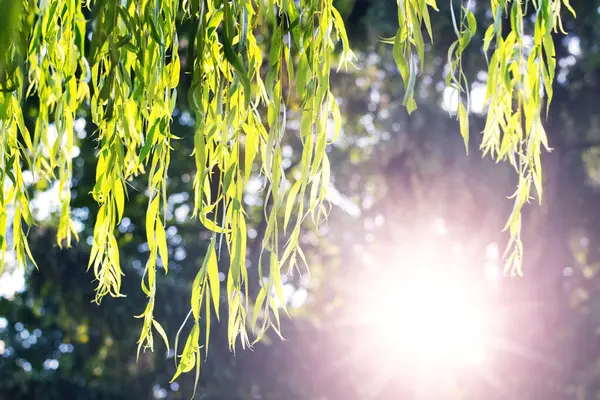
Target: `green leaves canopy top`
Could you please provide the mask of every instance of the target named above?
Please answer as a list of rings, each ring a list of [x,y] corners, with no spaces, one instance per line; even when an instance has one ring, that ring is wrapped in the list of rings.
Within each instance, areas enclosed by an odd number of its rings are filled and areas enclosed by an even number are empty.
[[[250,321],[257,341],[269,327],[279,330],[279,313],[285,303],[280,270],[291,270],[306,259],[299,245],[300,226],[308,216],[317,224],[327,215],[326,196],[331,173],[326,150],[329,138],[336,139],[341,127],[340,112],[329,86],[333,49],[341,41],[340,66],[354,61],[342,19],[331,0],[154,0],[98,0],[92,3],[79,0],[0,0],[3,11],[0,23],[0,130],[0,180],[5,183],[0,195],[0,245],[3,258],[7,250],[7,226],[12,224],[12,246],[19,266],[31,259],[25,232],[33,224],[24,172],[29,170],[37,180],[58,181],[61,207],[57,243],[68,246],[77,234],[70,216],[70,184],[72,176],[73,124],[78,108],[88,107],[98,132],[96,183],[91,194],[99,205],[89,263],[97,280],[96,302],[106,295],[120,296],[121,272],[115,229],[123,217],[128,180],[143,173],[148,176],[147,241],[150,252],[141,286],[148,299],[138,348],[153,348],[153,331],[167,341],[166,333],[153,315],[158,257],[168,273],[168,258],[165,224],[171,142],[178,139],[169,131],[181,72],[177,26],[184,20],[190,19],[196,28],[191,38],[189,105],[195,113],[194,156],[197,172],[194,178],[194,216],[213,234],[205,260],[193,283],[190,315],[194,324],[181,353],[176,359],[178,375],[201,365],[200,317],[203,306],[207,352],[212,311],[219,317],[220,286],[218,264],[222,242],[228,254],[227,285],[229,346],[233,349],[239,339],[243,347],[251,342],[245,325]],[[499,160],[508,160],[520,176],[514,209],[506,225],[511,238],[507,251],[507,268],[520,273],[523,251],[520,239],[521,209],[530,198],[533,184],[541,200],[542,188],[541,149],[549,147],[541,120],[543,102],[550,106],[555,67],[552,33],[562,28],[560,14],[562,5],[572,11],[568,0],[490,0],[494,21],[485,32],[483,46],[489,64],[486,100],[489,106],[481,150]],[[414,89],[424,56],[423,27],[431,38],[430,10],[437,10],[435,0],[398,0],[399,31],[390,41],[405,87],[404,103],[410,112],[416,109]],[[246,263],[246,216],[241,196],[256,163],[266,182],[265,210],[267,225],[262,245],[269,269],[265,283],[252,303],[248,297]],[[477,32],[476,21],[468,3],[453,7],[453,22],[458,40],[449,48],[447,83],[459,97],[457,114],[465,144],[468,140],[469,83],[462,69],[462,53]],[[301,114],[301,173],[287,190],[282,165],[281,142],[286,129],[286,106],[291,95],[297,97]],[[38,96],[39,112],[33,133],[26,127],[21,107],[25,96]],[[272,37],[266,58],[257,44],[258,31],[269,26]],[[523,16],[532,10],[536,14],[532,33]],[[89,23],[93,30],[89,49],[84,48]],[[502,32],[502,18],[510,18],[510,32]],[[86,8],[93,13],[90,22],[83,17]],[[49,125],[56,126],[56,139],[50,134]],[[532,46],[525,45],[526,34],[533,38]],[[333,132],[328,132],[328,118],[333,119]],[[212,182],[219,182],[216,194]]]

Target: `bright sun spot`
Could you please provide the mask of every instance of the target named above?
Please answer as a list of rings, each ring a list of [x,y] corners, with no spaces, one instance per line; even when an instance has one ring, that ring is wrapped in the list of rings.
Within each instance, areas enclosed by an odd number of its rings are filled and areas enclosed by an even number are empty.
[[[451,266],[449,260],[435,260],[440,256],[422,253],[424,260],[409,263],[413,268],[391,268],[385,272],[385,279],[378,278],[378,282],[369,290],[368,299],[359,306],[361,317],[368,321],[370,335],[374,335],[373,340],[384,348],[380,351],[388,362],[422,366],[431,369],[465,367],[482,363],[486,360],[486,345],[489,309],[486,309],[481,283],[473,281]]]
[[[399,356],[406,356],[421,364],[433,366],[453,366],[483,362],[485,358],[484,340],[484,314],[477,304],[477,300],[466,283],[443,275],[438,272],[421,272],[401,283],[396,290],[381,293],[381,300],[384,304],[376,326],[377,334],[397,351]]]
[[[5,298],[11,300],[15,297],[16,294],[21,292],[25,290],[26,286],[25,277],[25,271],[21,268],[17,268],[9,272],[4,272],[0,277],[0,298]]]

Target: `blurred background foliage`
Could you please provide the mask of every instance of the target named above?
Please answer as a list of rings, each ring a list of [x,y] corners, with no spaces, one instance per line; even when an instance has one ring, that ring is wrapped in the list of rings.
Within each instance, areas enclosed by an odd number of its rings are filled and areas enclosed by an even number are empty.
[[[352,46],[359,56],[358,68],[335,74],[332,83],[343,113],[343,136],[330,150],[333,185],[330,196],[333,207],[327,224],[315,232],[308,225],[302,239],[311,272],[288,276],[286,292],[293,318],[281,321],[285,342],[272,335],[249,351],[228,352],[225,325],[216,323],[208,359],[203,363],[198,398],[209,399],[489,399],[600,399],[600,152],[600,114],[596,103],[600,87],[600,0],[571,0],[579,18],[564,20],[568,36],[555,35],[558,67],[554,99],[546,124],[552,152],[544,155],[546,194],[544,204],[527,206],[524,224],[525,278],[502,277],[500,249],[505,245],[501,229],[513,203],[505,197],[512,193],[516,184],[510,170],[478,156],[478,134],[483,128],[485,108],[474,104],[470,156],[466,156],[453,111],[452,98],[443,85],[447,50],[454,37],[447,1],[439,1],[440,11],[431,17],[436,41],[427,47],[427,62],[416,89],[419,109],[409,117],[402,106],[402,82],[389,47],[378,39],[394,35],[397,22],[395,3],[369,0],[340,0],[336,4],[345,19]],[[9,266],[0,280],[0,397],[7,399],[188,399],[193,391],[192,375],[169,382],[174,371],[173,350],[158,346],[155,353],[144,352],[136,363],[135,347],[141,321],[132,317],[142,311],[146,300],[138,287],[147,250],[143,221],[147,199],[143,183],[133,181],[124,220],[119,229],[125,299],[106,298],[100,306],[92,304],[94,284],[86,268],[96,206],[89,193],[94,183],[95,141],[79,140],[75,164],[72,202],[82,241],[74,249],[62,250],[56,246],[53,230],[56,207],[46,194],[57,188],[38,186],[34,202],[37,219],[43,222],[30,232],[31,247],[40,269],[23,272]],[[381,312],[394,319],[393,310],[363,310],[370,297],[394,290],[397,270],[416,268],[405,255],[410,250],[449,264],[457,255],[459,270],[477,283],[491,323],[484,361],[461,368],[440,369],[424,375],[393,349],[399,346],[393,334],[383,341],[363,315]],[[173,134],[184,139],[176,141],[171,163],[168,237],[172,271],[159,279],[156,314],[172,340],[188,312],[190,285],[201,263],[209,236],[191,219],[193,120],[182,92],[173,120]],[[255,266],[265,225],[262,207],[261,181],[257,179],[244,196],[249,212],[249,262],[253,294],[260,288]],[[480,31],[465,55],[465,67],[472,80],[473,99],[481,98],[486,78]],[[289,122],[284,165],[289,175],[297,173],[300,144],[295,131],[300,122]],[[80,140],[95,135],[90,118],[83,109],[75,127]],[[480,27],[489,24],[490,18],[487,2],[473,2]],[[26,105],[30,125],[36,117],[36,103]],[[185,55],[188,29],[182,26],[180,44]],[[441,323],[435,328],[442,337],[448,327]]]

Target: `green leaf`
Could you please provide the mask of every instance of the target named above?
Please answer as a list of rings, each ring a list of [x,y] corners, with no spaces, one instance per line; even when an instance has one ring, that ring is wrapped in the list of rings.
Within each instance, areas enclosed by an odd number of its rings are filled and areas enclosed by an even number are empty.
[[[471,37],[474,37],[476,33],[477,29],[477,25],[476,20],[474,15],[471,11],[467,11],[467,26],[470,33]]]
[[[484,37],[483,51],[486,58],[487,60],[487,52],[488,50],[495,33],[493,24],[486,30]]]
[[[168,271],[168,254],[166,234],[165,230],[162,223],[160,219],[157,219],[155,229],[156,235],[156,239],[158,247],[159,254],[162,260],[165,271],[165,275]]]
[[[169,82],[168,86],[171,88],[176,88],[179,82],[180,76],[180,62],[178,57],[177,57],[167,66],[167,70],[168,82]]]
[[[422,66],[424,62],[424,50],[425,52],[424,46],[424,42],[420,28],[417,28],[413,30],[413,38],[415,47],[416,47],[418,59]],[[416,73],[416,71],[412,73]]]
[[[411,65],[408,82],[406,85],[403,103],[407,108],[409,114],[416,109],[416,104],[414,100],[414,91],[416,80],[416,60],[413,58],[411,58]]]
[[[255,327],[259,314],[260,316],[262,306],[263,306],[265,298],[266,298],[266,291],[264,287],[262,287],[259,292],[256,298],[253,310],[252,317],[252,323],[253,327]]]
[[[202,303],[205,278],[206,273],[204,267],[198,271],[196,276],[192,285],[191,306],[191,310],[195,320],[198,321],[200,317],[201,301]],[[205,257],[205,265],[206,263],[207,256]]]
[[[213,303],[218,320],[219,318],[220,291],[220,284],[218,267],[217,258],[214,246],[210,246],[209,250],[207,268],[208,277]]]
[[[196,364],[199,332],[199,327],[197,323],[195,323],[193,328],[187,339],[177,370],[175,374],[172,378],[170,382],[175,381],[178,376],[183,373],[189,372],[193,369]]]
[[[239,55],[235,53],[232,47],[230,40],[226,37],[223,42],[223,46],[224,54],[227,60],[234,68],[236,75],[241,82],[244,88],[245,107],[247,108],[250,106],[251,92],[251,84],[247,72]]]
[[[283,307],[285,307],[285,299],[283,291],[283,286],[281,281],[281,277],[280,266],[278,261],[277,254],[271,251],[270,256],[270,278],[272,281],[275,291],[277,297]]]
[[[166,347],[166,352],[168,358],[169,352],[169,346],[168,339],[166,333],[161,325],[158,321],[154,320],[153,321],[152,320],[154,327],[157,331],[163,340]]]
[[[211,322],[212,316],[211,318],[210,301],[210,295],[208,291],[206,291],[205,306],[205,357],[208,357],[208,353],[210,337],[211,327]],[[218,314],[217,317],[218,319]]]
[[[149,204],[149,206],[146,215],[146,232],[149,248],[154,248],[155,236],[154,238],[155,232],[155,227],[157,219],[158,214],[159,202],[160,196],[155,196],[153,200]]]
[[[466,109],[462,102],[458,102],[458,116],[460,127],[460,132],[463,139],[465,145],[465,149],[468,155],[469,130],[469,121]]]
[[[122,183],[118,181],[114,183],[114,196],[115,202],[118,212],[118,217],[117,222],[121,221],[123,217],[123,213],[125,202],[125,198],[124,189]]]
[[[244,124],[244,130],[246,134],[245,149],[245,155],[244,178],[246,183],[249,181],[252,170],[252,166],[256,155],[257,154],[259,145],[258,134],[254,128],[249,126],[250,125]]]
[[[570,13],[575,17],[577,16],[575,11],[571,5],[570,4],[570,0],[563,0],[563,3]]]
[[[423,20],[424,23],[427,31],[432,43],[433,43],[433,35],[432,30],[429,13],[428,8],[424,7],[422,12]],[[429,6],[432,6],[437,12],[437,9],[434,4]]]
[[[309,81],[310,73],[310,67],[308,63],[308,59],[305,52],[302,52],[299,57],[298,65],[297,69],[295,86],[297,91],[298,98],[302,101],[303,100],[306,87]]]
[[[291,214],[296,203],[296,198],[300,188],[301,188],[302,182],[301,180],[297,180],[294,184],[289,192],[287,199],[285,211],[284,224],[284,231],[286,230],[288,225]]]

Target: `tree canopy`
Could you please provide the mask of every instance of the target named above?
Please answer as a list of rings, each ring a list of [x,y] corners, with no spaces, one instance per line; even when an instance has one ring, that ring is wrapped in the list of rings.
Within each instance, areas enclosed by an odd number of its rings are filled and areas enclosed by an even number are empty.
[[[3,258],[12,250],[18,266],[34,260],[26,232],[36,223],[29,206],[32,193],[56,182],[61,206],[56,242],[68,247],[78,233],[71,215],[75,122],[79,113],[88,110],[95,129],[95,181],[89,193],[97,203],[89,263],[97,281],[96,300],[121,296],[122,267],[117,233],[133,191],[146,193],[147,201],[144,220],[148,258],[143,270],[142,291],[147,298],[138,349],[153,348],[155,332],[168,342],[165,331],[155,316],[158,268],[169,269],[167,222],[170,162],[179,141],[187,139],[172,132],[172,118],[183,98],[193,116],[193,216],[211,233],[204,259],[193,281],[187,320],[193,324],[181,347],[176,337],[177,375],[199,367],[208,350],[211,315],[220,316],[220,272],[225,272],[229,347],[234,349],[238,340],[243,347],[260,338],[270,326],[279,332],[281,310],[285,311],[282,275],[304,267],[306,255],[300,246],[300,229],[307,219],[319,225],[327,216],[331,169],[327,146],[338,139],[343,120],[330,83],[334,65],[347,66],[355,61],[342,17],[331,0],[289,1],[95,1],[58,0],[40,1],[2,1],[4,23],[0,34],[2,103],[0,110],[2,133],[0,177],[5,183],[0,202],[0,242]],[[549,145],[542,122],[552,99],[556,70],[554,34],[562,32],[561,9],[575,13],[567,0],[491,1],[488,6],[492,22],[486,29],[477,29],[476,2],[449,2],[455,41],[449,46],[445,79],[453,94],[462,137],[469,149],[469,113],[473,107],[464,54],[474,38],[480,38],[487,67],[485,105],[487,111],[480,150],[497,161],[507,161],[519,175],[513,210],[506,225],[510,235],[506,261],[508,270],[520,274],[523,256],[521,237],[521,210],[535,192],[541,201],[542,189],[541,153]],[[403,80],[402,104],[411,112],[415,110],[418,76],[426,70],[426,36],[433,37],[432,19],[437,6],[434,0],[399,0],[396,36],[382,40],[393,45],[393,57]],[[264,199],[265,225],[257,260],[259,288],[252,296],[247,269],[248,212],[242,199],[250,181],[260,175]],[[290,135],[289,115],[298,114],[298,139],[302,151],[297,170],[287,174],[283,164],[283,138]],[[246,326],[248,320],[257,337],[251,340]]]

